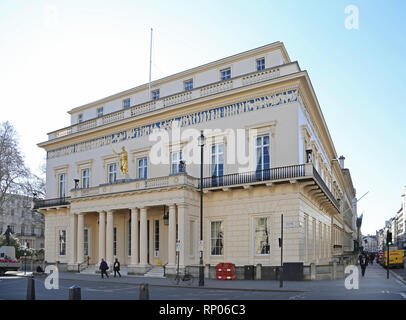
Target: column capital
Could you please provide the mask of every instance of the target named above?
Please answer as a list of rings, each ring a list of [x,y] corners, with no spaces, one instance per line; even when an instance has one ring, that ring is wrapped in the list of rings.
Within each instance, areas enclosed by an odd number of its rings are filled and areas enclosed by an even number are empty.
[[[115,210],[111,209],[106,211],[108,215],[111,215],[115,212],[113,211]]]
[[[167,205],[169,208],[170,209],[175,209],[176,208],[176,204],[174,203]]]
[[[137,211],[135,212],[137,212],[141,209],[138,207],[134,207],[130,208],[131,212]]]

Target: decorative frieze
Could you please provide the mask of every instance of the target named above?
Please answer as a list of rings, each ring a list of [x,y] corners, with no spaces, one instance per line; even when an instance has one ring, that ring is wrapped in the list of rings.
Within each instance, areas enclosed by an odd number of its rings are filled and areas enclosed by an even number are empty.
[[[216,107],[208,110],[197,112],[183,116],[131,129],[91,140],[68,146],[52,150],[47,152],[47,159],[51,159],[68,155],[74,153],[85,151],[120,142],[130,139],[134,139],[149,135],[155,130],[167,130],[171,128],[174,122],[178,122],[180,127],[184,127],[191,126],[206,122],[256,111],[276,106],[290,103],[298,101],[298,89],[293,89],[281,92],[270,95],[231,104],[226,106]]]

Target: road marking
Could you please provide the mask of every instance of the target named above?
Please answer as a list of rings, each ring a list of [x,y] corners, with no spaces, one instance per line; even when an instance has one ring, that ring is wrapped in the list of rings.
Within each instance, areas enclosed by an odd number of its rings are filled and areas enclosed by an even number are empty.
[[[405,299],[406,299],[406,294],[404,293],[400,293],[401,296]]]
[[[402,287],[405,288],[406,286],[404,283],[397,279],[394,280]]]

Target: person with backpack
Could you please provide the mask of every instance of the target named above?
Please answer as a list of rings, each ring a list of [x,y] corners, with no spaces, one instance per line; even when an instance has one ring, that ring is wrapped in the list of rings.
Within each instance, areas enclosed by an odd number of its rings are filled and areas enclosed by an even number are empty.
[[[109,277],[107,273],[107,271],[109,268],[105,260],[103,259],[102,258],[99,268],[101,271],[101,277],[103,278],[104,273],[108,279]]]

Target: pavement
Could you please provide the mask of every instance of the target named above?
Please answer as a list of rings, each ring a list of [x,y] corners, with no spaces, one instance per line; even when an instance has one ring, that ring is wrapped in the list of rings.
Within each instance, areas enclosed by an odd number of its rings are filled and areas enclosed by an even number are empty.
[[[279,281],[257,280],[213,280],[205,279],[205,287],[198,287],[198,279],[194,279],[194,283],[190,285],[183,284],[175,285],[168,278],[151,278],[136,276],[128,276],[103,278],[99,275],[59,272],[60,290],[46,290],[43,284],[46,277],[35,277],[38,293],[38,299],[66,299],[69,287],[76,284],[82,288],[83,299],[103,299],[107,300],[120,299],[138,299],[140,284],[148,283],[151,300],[203,300],[208,299],[220,300],[224,299],[241,300],[251,299],[256,300],[398,300],[406,300],[406,282],[398,276],[391,269],[390,278],[386,279],[386,270],[378,265],[367,266],[365,277],[362,277],[359,268],[359,289],[346,290],[345,279],[333,280],[303,281],[285,281],[281,289]],[[25,299],[27,283],[22,274],[0,278],[0,299]]]

